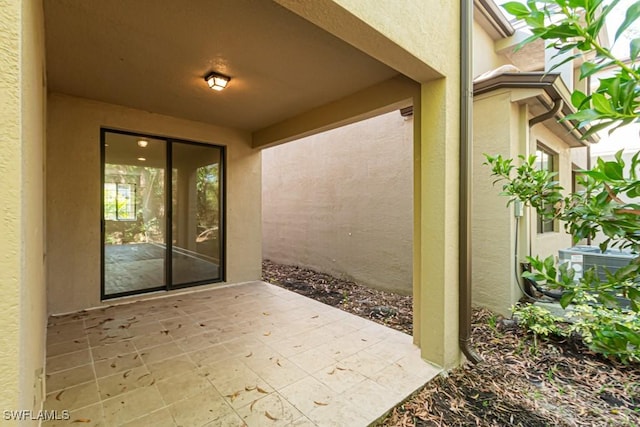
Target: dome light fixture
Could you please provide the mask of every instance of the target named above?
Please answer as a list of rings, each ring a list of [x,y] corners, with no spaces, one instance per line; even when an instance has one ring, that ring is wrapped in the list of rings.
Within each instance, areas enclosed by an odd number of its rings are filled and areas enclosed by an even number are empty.
[[[142,148],[143,148],[147,147],[148,143],[149,142],[143,139],[142,139],[137,141],[137,145]]]
[[[231,78],[227,76],[214,72],[210,72],[205,78],[205,80],[208,84],[210,88],[217,91],[221,91],[226,88]]]

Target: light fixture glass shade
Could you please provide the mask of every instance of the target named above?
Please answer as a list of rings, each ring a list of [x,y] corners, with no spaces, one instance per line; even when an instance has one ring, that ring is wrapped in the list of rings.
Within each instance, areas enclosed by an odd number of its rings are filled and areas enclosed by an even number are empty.
[[[142,148],[143,148],[147,147],[148,143],[148,141],[142,139],[137,141],[137,145]]]
[[[205,78],[210,88],[214,90],[219,91],[223,90],[228,84],[230,80],[230,77],[226,76],[216,73],[211,73],[205,77]]]

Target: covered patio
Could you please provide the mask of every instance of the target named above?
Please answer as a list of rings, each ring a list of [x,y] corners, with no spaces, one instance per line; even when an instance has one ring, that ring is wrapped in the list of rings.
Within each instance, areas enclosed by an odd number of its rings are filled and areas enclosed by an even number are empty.
[[[256,281],[216,289],[158,298],[49,318],[47,346],[47,410],[70,410],[69,420],[47,422],[45,426],[76,425],[178,426],[249,425],[346,426],[369,425],[441,371],[422,360],[410,336],[270,284]]]

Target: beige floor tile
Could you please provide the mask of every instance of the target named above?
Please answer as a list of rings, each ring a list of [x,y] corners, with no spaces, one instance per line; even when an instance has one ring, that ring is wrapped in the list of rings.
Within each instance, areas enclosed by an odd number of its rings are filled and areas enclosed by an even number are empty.
[[[48,394],[45,401],[44,408],[48,410],[54,410],[58,411],[67,410],[71,411],[100,402],[97,384],[94,380],[93,381],[70,387]]]
[[[70,353],[75,352],[86,349],[90,346],[86,337],[79,338],[62,342],[51,342],[47,341],[47,357],[52,357]]]
[[[171,404],[184,399],[190,398],[196,394],[202,393],[213,387],[209,381],[200,373],[196,371],[188,371],[176,376],[171,377],[161,381],[157,381],[155,385],[160,392],[166,404]]]
[[[315,349],[312,349],[289,357],[287,358],[308,373],[313,373],[319,370],[336,364],[336,359],[332,358],[327,352]]]
[[[95,380],[95,377],[92,365],[86,365],[74,368],[47,375],[46,383],[47,393],[49,393],[90,381]]]
[[[237,358],[231,358],[221,361],[221,362],[203,366],[200,370],[205,377],[216,387],[223,384],[226,384],[232,381],[243,381],[250,385],[258,374],[252,370],[239,359]]]
[[[210,423],[228,416],[235,412],[227,404],[221,395],[213,388],[188,399],[179,401],[169,406],[168,408],[175,420],[177,425],[184,427],[201,426]]]
[[[236,337],[229,341],[222,343],[232,355],[237,356],[246,356],[250,354],[257,353],[267,348],[271,348],[259,340],[255,338],[251,337],[244,337],[240,338]]]
[[[81,366],[92,363],[91,353],[88,348],[80,351],[47,358],[46,365],[47,373],[51,374],[59,371]]]
[[[340,366],[351,370],[361,374],[367,377],[371,377],[384,369],[390,365],[389,362],[374,355],[363,351],[362,351],[339,361]]]
[[[103,415],[103,409],[101,404],[97,403],[77,410],[70,411],[68,419],[64,420],[48,421],[42,424],[43,427],[76,427],[80,426],[91,427],[110,427],[105,422]]]
[[[367,426],[375,420],[368,417],[360,413],[357,409],[352,407],[351,404],[340,402],[334,402],[334,405],[321,406],[316,408],[306,415],[310,420],[318,426],[325,427],[347,426],[360,427]]]
[[[162,409],[152,412],[139,418],[137,418],[122,425],[122,427],[175,427],[176,424],[171,414],[167,408],[162,408]]]
[[[126,339],[131,337],[129,331],[125,329],[115,329],[113,330],[93,330],[87,333],[88,340],[91,347],[92,347],[119,342]]]
[[[149,386],[155,383],[155,379],[144,365],[117,374],[101,378],[98,379],[98,387],[101,398],[106,399],[111,398],[136,389]]]
[[[117,356],[99,361],[94,363],[96,377],[99,378],[123,372],[144,365],[138,353],[137,352]]]
[[[410,353],[396,361],[395,364],[402,368],[413,375],[430,380],[439,374],[443,370],[426,362],[421,358],[419,350],[417,348],[416,351]]]
[[[184,354],[179,356],[153,363],[148,364],[147,367],[157,382],[173,376],[183,374],[187,372],[196,370],[196,366],[189,358],[186,354]]]
[[[217,344],[206,348],[192,352],[188,353],[188,355],[193,362],[198,366],[202,366],[215,363],[231,357],[232,355],[223,344]]]
[[[176,340],[186,338],[202,334],[211,330],[206,324],[202,323],[203,326],[200,326],[200,324],[194,323],[185,324],[181,326],[177,326],[173,329],[169,329],[169,333],[175,341]]]
[[[331,405],[338,394],[312,377],[306,377],[301,380],[286,387],[278,391],[284,397],[300,411],[305,414],[318,407]]]
[[[163,331],[154,332],[150,334],[138,336],[131,339],[132,342],[138,350],[142,351],[143,350],[150,347],[154,347],[159,345],[168,343],[173,341],[173,338],[169,334],[168,330],[161,330]]]
[[[84,322],[81,320],[58,325],[47,327],[47,342],[55,343],[69,341],[84,337],[86,333],[84,327]]]
[[[230,405],[234,408],[239,408],[248,404],[255,400],[259,399],[275,390],[270,386],[261,378],[256,374],[251,373],[240,377],[236,377],[225,383],[216,383],[215,387]]]
[[[162,408],[164,403],[158,390],[153,386],[140,388],[103,401],[104,417],[107,425],[112,426],[118,426],[135,419]]]
[[[239,409],[238,413],[249,427],[256,426],[286,426],[302,416],[300,412],[284,398],[277,393],[274,392],[251,403]]]
[[[313,376],[319,381],[331,389],[338,393],[342,393],[365,380],[363,375],[342,366],[339,362],[338,364],[322,369],[314,373]]]
[[[271,386],[277,390],[287,386],[303,378],[309,374],[301,369],[292,362],[286,359],[281,359],[277,358],[271,360],[266,364],[255,366],[252,369]]]
[[[359,413],[368,417],[372,420],[379,418],[401,401],[407,395],[396,390],[392,391],[378,384],[371,379],[367,379],[336,398],[343,403],[357,409]]]
[[[388,389],[401,392],[408,395],[419,388],[427,382],[430,378],[423,376],[415,375],[400,365],[394,363],[371,377],[372,380]]]
[[[302,416],[290,424],[289,423],[289,427],[316,427],[316,424],[311,421],[310,419],[305,416]]]
[[[411,338],[407,336],[407,340],[397,338],[399,337],[394,337],[394,339],[390,339],[384,340],[365,349],[365,351],[390,362],[394,362],[408,354],[416,350],[416,346],[412,345]]]
[[[155,320],[150,321],[138,322],[131,325],[128,329],[129,332],[132,337],[136,337],[140,336],[149,335],[160,331],[166,329],[159,321]]]
[[[130,340],[126,340],[121,342],[101,345],[102,346],[91,347],[91,351],[94,362],[110,358],[121,355],[132,353],[136,351],[136,348]]]
[[[228,414],[223,416],[218,419],[204,425],[204,427],[246,427],[246,423],[234,412]]]
[[[186,352],[190,352],[202,349],[210,346],[219,343],[219,337],[217,337],[215,333],[209,332],[205,332],[197,335],[192,335],[185,338],[180,339],[176,339],[176,343],[182,350]]]
[[[161,361],[170,358],[178,356],[183,354],[185,352],[174,342],[170,342],[154,347],[147,348],[139,352],[140,356],[145,363],[149,364]]]

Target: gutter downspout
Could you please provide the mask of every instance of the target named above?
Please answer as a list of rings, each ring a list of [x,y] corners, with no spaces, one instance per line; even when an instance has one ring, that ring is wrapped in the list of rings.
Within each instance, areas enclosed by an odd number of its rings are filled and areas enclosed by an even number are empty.
[[[562,108],[563,104],[563,99],[558,99],[554,101],[554,104],[550,110],[538,116],[534,117],[529,120],[529,127],[531,128],[536,124],[544,121],[554,117],[557,112]]]
[[[460,175],[459,202],[459,269],[458,273],[459,287],[459,346],[468,360],[475,364],[482,360],[470,347],[469,343],[471,328],[471,200],[472,174],[472,82],[471,39],[473,20],[473,5],[472,0],[462,0],[460,14],[460,137],[459,170]]]

